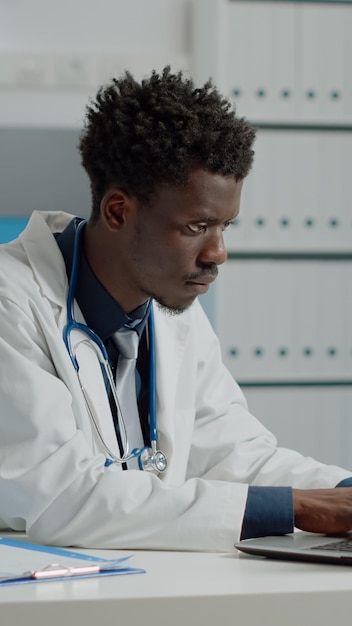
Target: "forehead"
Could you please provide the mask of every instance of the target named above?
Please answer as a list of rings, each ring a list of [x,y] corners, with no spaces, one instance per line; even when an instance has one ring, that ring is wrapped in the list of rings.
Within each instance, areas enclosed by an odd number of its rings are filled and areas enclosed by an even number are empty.
[[[158,189],[155,200],[152,204],[153,208],[157,211],[163,211],[169,214],[176,211],[179,216],[186,215],[201,219],[201,217],[216,217],[226,213],[230,218],[238,213],[241,192],[243,181],[237,181],[232,177],[227,177],[201,169],[196,169],[191,172],[188,179],[187,185],[183,187],[177,187],[170,185],[163,185]]]

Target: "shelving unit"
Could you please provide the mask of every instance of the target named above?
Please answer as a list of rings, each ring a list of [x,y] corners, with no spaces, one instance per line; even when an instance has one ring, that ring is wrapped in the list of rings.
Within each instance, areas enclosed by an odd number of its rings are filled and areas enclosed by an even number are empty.
[[[296,448],[323,461],[352,467],[351,439],[352,429],[352,188],[351,177],[352,139],[352,74],[349,67],[352,54],[352,2],[294,2],[227,0],[194,0],[194,73],[201,83],[210,76],[221,91],[233,100],[239,115],[243,115],[258,128],[254,168],[245,183],[239,219],[226,235],[229,260],[221,270],[215,293],[215,325],[222,344],[225,362],[245,392],[251,411],[277,434],[280,444]]]

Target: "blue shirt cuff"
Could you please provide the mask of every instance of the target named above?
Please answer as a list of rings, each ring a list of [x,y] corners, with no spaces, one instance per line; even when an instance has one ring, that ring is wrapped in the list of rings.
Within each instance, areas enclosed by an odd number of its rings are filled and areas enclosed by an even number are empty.
[[[337,487],[351,487],[352,485],[352,477],[349,477],[339,482],[336,486]]]
[[[291,487],[263,487],[249,486],[246,507],[242,527],[241,536],[241,540],[256,537],[292,533],[294,529],[294,519],[293,496]]]

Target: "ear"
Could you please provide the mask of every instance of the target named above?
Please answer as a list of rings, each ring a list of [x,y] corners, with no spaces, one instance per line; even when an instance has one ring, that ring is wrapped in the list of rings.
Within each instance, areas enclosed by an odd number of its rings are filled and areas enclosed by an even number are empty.
[[[121,229],[125,222],[127,217],[135,203],[133,198],[122,189],[118,188],[112,188],[107,191],[102,199],[100,208],[101,216],[110,230],[115,231]]]

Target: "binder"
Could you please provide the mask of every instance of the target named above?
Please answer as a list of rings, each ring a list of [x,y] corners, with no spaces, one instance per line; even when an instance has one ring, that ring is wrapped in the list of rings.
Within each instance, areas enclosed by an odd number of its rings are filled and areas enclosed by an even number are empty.
[[[229,96],[233,98],[238,115],[243,116],[250,117],[252,113],[255,101],[253,90],[253,80],[251,72],[247,66],[250,60],[252,42],[250,38],[252,29],[250,8],[247,3],[239,2],[234,3],[226,3],[228,6],[228,27],[226,33],[226,55],[227,53],[226,63],[228,70],[229,92]],[[213,55],[220,41],[211,39],[207,42],[207,48],[213,47]],[[213,76],[215,82],[217,82],[217,77]],[[246,64],[242,61],[246,58]]]
[[[145,570],[128,566],[126,563],[132,555],[125,556],[115,559],[104,559],[86,553],[49,546],[31,543],[24,540],[0,537],[0,588],[5,585],[32,583],[89,578],[99,576],[105,576],[144,573]]]
[[[324,446],[321,447],[316,435],[320,427],[320,420],[322,416],[317,413],[317,394],[316,390],[303,387],[265,387],[261,388],[243,389],[249,405],[250,411],[271,431],[275,434],[279,446],[289,448],[307,456],[312,456],[320,461],[324,453]],[[329,429],[325,431],[325,435],[329,432],[328,439],[332,425],[330,422]],[[334,419],[338,419],[335,413]]]
[[[318,332],[318,348],[320,352],[320,372],[324,379],[344,379],[351,370],[349,355],[350,347],[346,340],[351,322],[351,310],[349,310],[349,299],[351,292],[351,264],[347,262],[321,262],[320,270],[317,274],[317,290],[316,294],[318,315],[316,321]]]
[[[352,250],[350,198],[350,156],[352,152],[352,134],[339,131],[311,131],[270,130],[260,129],[255,145],[255,160],[253,169],[244,183],[238,225],[230,228],[226,232],[225,241],[229,252],[241,250],[251,251],[262,250],[295,252],[300,251],[339,251],[343,248],[347,252]]]
[[[297,145],[301,135],[287,131],[268,132],[268,141],[273,145],[272,158],[266,160],[266,166],[271,177],[272,235],[268,237],[269,249],[287,250],[297,248],[300,243],[300,222],[298,212],[297,194],[300,188],[300,176],[297,170]],[[268,203],[268,212],[271,207]],[[271,240],[274,245],[270,246]]]
[[[347,15],[351,8],[341,4],[328,4],[323,7],[319,6],[319,48],[320,62],[319,73],[321,101],[321,112],[324,119],[326,119],[339,122],[343,117],[343,105],[345,97],[344,72],[346,64],[350,65],[346,51],[346,39],[351,36],[351,32],[344,33],[344,22]]]
[[[220,270],[216,292],[216,310],[215,325],[222,348],[222,357],[225,364],[236,379],[244,378],[250,368],[249,351],[249,339],[247,313],[249,306],[249,290],[246,283],[247,277],[242,271],[242,265],[235,261],[229,260]]]
[[[321,182],[316,192],[320,192],[321,220],[321,230],[322,240],[328,249],[338,251],[342,249],[351,250],[351,219],[350,201],[351,187],[350,164],[352,149],[352,133],[330,132],[321,137],[321,148],[319,157],[321,161]]]
[[[295,42],[295,5],[274,2],[239,2],[228,3],[227,59],[228,73],[233,97],[239,106],[240,112],[253,120],[273,120],[278,117],[282,119],[292,118],[294,112]],[[219,42],[215,42],[215,47]]]
[[[267,249],[272,247],[273,239],[272,235],[273,229],[272,193],[274,188],[273,183],[275,172],[275,166],[273,166],[275,158],[275,138],[273,133],[261,131],[258,136],[255,146],[255,161],[253,172],[251,197],[252,205],[252,220],[250,238],[250,245],[252,249]]]
[[[292,133],[292,136],[287,135],[287,149],[291,149],[293,154],[293,161],[292,165],[294,192],[294,203],[291,207],[292,217],[297,224],[297,236],[293,244],[293,248],[309,250],[310,249],[324,248],[324,242],[320,236],[319,224],[321,223],[321,199],[318,195],[322,193],[320,151],[323,138],[320,132],[311,131]]]
[[[333,464],[352,469],[351,441],[352,429],[350,415],[351,411],[352,391],[349,387],[336,388],[326,387],[276,387],[242,388],[248,402],[250,412],[258,418],[268,429],[274,433],[280,446],[287,447],[327,464]]]
[[[339,246],[344,249],[352,250],[352,237],[351,202],[351,169],[350,165],[352,150],[352,133],[338,133],[338,143],[336,147],[340,155],[339,196],[338,200],[341,220],[341,227],[339,235]],[[350,99],[350,103],[352,100],[352,90],[351,88]],[[351,33],[352,31],[352,19],[351,21]],[[351,47],[351,55],[352,53],[352,45]]]
[[[314,5],[303,3],[298,9],[298,19],[297,41],[301,41],[301,47],[297,47],[297,60],[298,74],[301,78],[300,93],[300,114],[305,119],[335,122],[340,122],[346,112],[345,119],[350,118],[350,112],[346,111],[346,85],[345,81],[348,76],[346,43],[350,37],[346,28],[346,23],[350,19],[351,9],[349,5],[325,4]]]
[[[320,89],[320,56],[321,52],[320,47],[320,13],[323,7],[303,3],[297,9],[297,14],[298,18],[297,27],[297,42],[299,42],[296,50],[298,74],[300,78],[300,83],[299,87],[300,97],[298,101],[299,113],[300,118],[309,121],[321,118],[320,112],[320,108],[322,96]]]
[[[266,4],[268,17],[270,25],[270,39],[268,39],[266,45],[270,47],[271,55],[270,61],[271,65],[271,71],[269,87],[270,91],[269,106],[270,108],[268,117],[274,121],[283,120],[283,121],[293,119],[295,115],[296,92],[295,77],[295,54],[296,42],[295,25],[296,3],[292,2],[272,2]],[[257,54],[262,55],[262,49],[258,49]]]
[[[344,57],[345,61],[344,66],[344,77],[343,75],[344,93],[342,102],[343,108],[343,119],[351,122],[351,111],[352,89],[352,76],[350,60],[352,57],[352,39],[351,35],[352,31],[352,15],[351,4],[348,5],[344,5],[345,10],[344,13]]]

